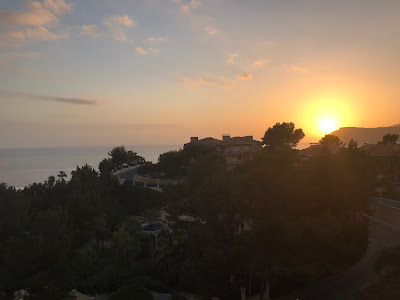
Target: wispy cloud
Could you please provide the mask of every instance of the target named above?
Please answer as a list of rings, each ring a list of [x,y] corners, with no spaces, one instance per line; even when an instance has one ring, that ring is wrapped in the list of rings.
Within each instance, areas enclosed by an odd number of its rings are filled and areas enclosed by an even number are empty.
[[[135,48],[136,53],[142,55],[146,55],[150,54],[153,55],[157,55],[159,53],[159,49],[154,48],[150,48],[136,47],[136,50]]]
[[[70,37],[68,33],[58,34],[51,32],[43,26],[39,26],[32,28],[28,28],[22,31],[12,31],[7,34],[10,38],[18,40],[38,40],[45,41],[63,39]]]
[[[134,27],[137,25],[136,24],[129,16],[125,15],[112,15],[104,19],[103,24],[105,25],[106,29],[106,31],[102,34],[109,37],[117,41],[121,42],[125,42],[129,41],[128,37],[126,35],[125,29],[128,28]]]
[[[178,78],[178,81],[183,83],[185,87],[189,88],[193,88],[198,87],[202,85],[217,86],[215,87],[226,88],[231,87],[231,84],[227,82],[226,81],[224,77],[216,78],[218,79],[208,78],[204,76],[200,77],[196,80],[186,77],[182,77]]]
[[[207,34],[212,35],[216,35],[218,33],[219,29],[215,26],[206,26],[204,29]]]
[[[229,83],[221,82],[223,83],[218,84],[218,87],[223,88],[229,88],[233,86]]]
[[[245,73],[245,74],[238,75],[238,76],[237,78],[241,80],[250,80],[254,77],[252,76],[254,75],[250,74]]]
[[[94,37],[98,37],[100,35],[98,26],[94,25],[82,25],[81,28],[81,34],[86,35],[88,35]]]
[[[263,59],[259,59],[261,60],[257,60],[252,63],[252,66],[255,68],[262,68],[267,64],[269,63],[269,60]]]
[[[1,44],[4,46],[14,47],[22,45],[29,40],[38,40],[45,41],[61,39],[70,37],[68,33],[58,33],[54,32],[54,27],[59,21],[58,17],[72,11],[73,5],[63,0],[50,0],[36,1],[28,0],[28,5],[26,10],[0,10],[0,22],[6,25],[0,33]],[[53,28],[52,31],[48,28]],[[13,29],[11,31],[9,27]]]
[[[55,97],[46,96],[42,96],[34,94],[16,92],[8,91],[0,91],[0,100],[9,99],[16,99],[35,100],[39,100],[55,102],[70,104],[79,105],[96,105],[99,103],[95,100],[83,99],[77,98]]]
[[[140,54],[141,55],[146,55],[148,54],[146,50],[144,48],[140,47],[136,47],[136,53]]]
[[[71,12],[73,8],[73,4],[71,3],[67,3],[63,0],[44,0],[43,3],[44,7],[48,9],[54,13],[55,14],[60,15]]]
[[[127,27],[132,27],[136,26],[136,23],[127,15],[112,15],[106,19],[105,22],[105,23],[113,25],[121,25]]]
[[[197,0],[193,0],[190,2],[190,6],[193,8],[199,8],[197,7],[201,6],[201,2]]]
[[[229,53],[226,61],[226,64],[234,64],[238,63],[236,61],[239,56],[239,54],[237,53]]]
[[[286,70],[290,72],[302,73],[306,74],[304,73],[310,73],[310,69],[307,68],[302,66],[296,65],[283,65],[283,66]]]
[[[189,2],[186,3],[188,4],[181,5],[180,10],[184,13],[188,13],[193,9],[195,9],[201,6],[201,2],[198,0],[192,0]],[[174,1],[172,2],[178,3],[182,2],[180,1]]]
[[[136,25],[135,21],[127,15],[111,15],[103,19],[103,25],[101,29],[96,25],[82,25],[80,28],[80,34],[84,36],[89,36],[94,38],[101,37],[110,38],[116,41],[121,42],[128,42],[130,41],[127,35],[127,29],[135,27]]]
[[[166,36],[164,37],[150,37],[146,38],[144,42],[148,44],[156,44],[166,42],[168,41],[168,37]]]
[[[28,7],[28,11],[16,11],[0,10],[0,21],[4,23],[16,25],[22,25],[41,26],[56,23],[58,20],[55,14],[52,13],[49,9],[45,8],[43,4],[39,2],[33,1],[29,1]]]

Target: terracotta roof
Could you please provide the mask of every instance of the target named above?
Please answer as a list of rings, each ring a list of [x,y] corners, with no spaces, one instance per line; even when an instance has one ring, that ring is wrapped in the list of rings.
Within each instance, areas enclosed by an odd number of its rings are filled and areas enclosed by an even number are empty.
[[[389,145],[381,144],[367,144],[365,145],[360,147],[360,150],[362,150],[366,152],[372,156],[376,156],[387,157],[391,156],[400,157],[400,145],[398,144],[387,144]]]
[[[312,156],[320,154],[324,152],[324,151],[328,151],[331,154],[335,154],[340,150],[341,146],[335,145],[325,146],[327,145],[322,145],[316,144],[318,145],[311,145],[310,147],[303,149],[299,151],[299,154],[303,156]]]
[[[223,141],[222,140],[221,145],[262,145],[262,142],[252,139],[254,138],[250,136],[248,137],[233,137],[225,141]]]
[[[196,144],[211,145],[215,146],[220,144],[221,142],[222,141],[211,137],[207,137],[203,139],[201,139],[195,142]]]

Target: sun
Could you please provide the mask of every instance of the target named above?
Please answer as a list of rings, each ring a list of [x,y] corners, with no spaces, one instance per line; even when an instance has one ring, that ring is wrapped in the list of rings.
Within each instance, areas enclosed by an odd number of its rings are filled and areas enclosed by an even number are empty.
[[[336,120],[332,118],[324,118],[320,121],[319,126],[319,127],[322,133],[324,134],[328,134],[336,130],[338,127]]]

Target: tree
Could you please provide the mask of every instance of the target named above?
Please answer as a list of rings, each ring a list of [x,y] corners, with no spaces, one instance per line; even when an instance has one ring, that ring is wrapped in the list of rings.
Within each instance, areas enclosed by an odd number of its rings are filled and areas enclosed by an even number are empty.
[[[67,175],[64,171],[60,171],[58,175],[60,182],[64,183],[65,181],[65,177],[67,177]]]
[[[326,134],[319,142],[320,144],[326,146],[333,146],[331,145],[342,146],[343,144],[343,143],[338,136],[329,134]]]
[[[348,145],[348,149],[353,152],[358,151],[358,142],[352,139],[351,139]]]
[[[110,157],[113,167],[119,167],[123,164],[134,165],[141,164],[145,162],[145,159],[141,156],[140,156],[135,152],[131,151],[130,149],[128,152],[124,146],[119,146],[114,148],[108,153]]]
[[[399,138],[399,135],[395,134],[387,134],[383,137],[382,141],[378,142],[380,144],[391,145],[396,144]]]
[[[295,148],[301,139],[303,139],[305,135],[302,129],[295,129],[295,124],[291,122],[289,123],[284,122],[282,123],[277,123],[272,127],[268,128],[268,129],[265,133],[264,137],[262,138],[263,144],[265,144],[268,148],[273,149],[277,147],[284,147]]]

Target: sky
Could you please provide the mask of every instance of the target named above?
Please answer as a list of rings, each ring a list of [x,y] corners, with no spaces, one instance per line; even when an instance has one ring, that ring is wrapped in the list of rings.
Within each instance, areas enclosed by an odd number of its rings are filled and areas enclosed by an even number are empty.
[[[307,134],[304,141],[315,142],[324,134],[320,124],[333,124],[337,127],[346,126],[368,127],[389,126],[400,123],[400,58],[400,0],[246,0],[39,0],[0,0],[0,147],[88,146],[101,145],[173,145],[188,142],[191,136],[220,138],[222,134],[251,135],[260,140],[266,129],[278,122],[293,122]]]

